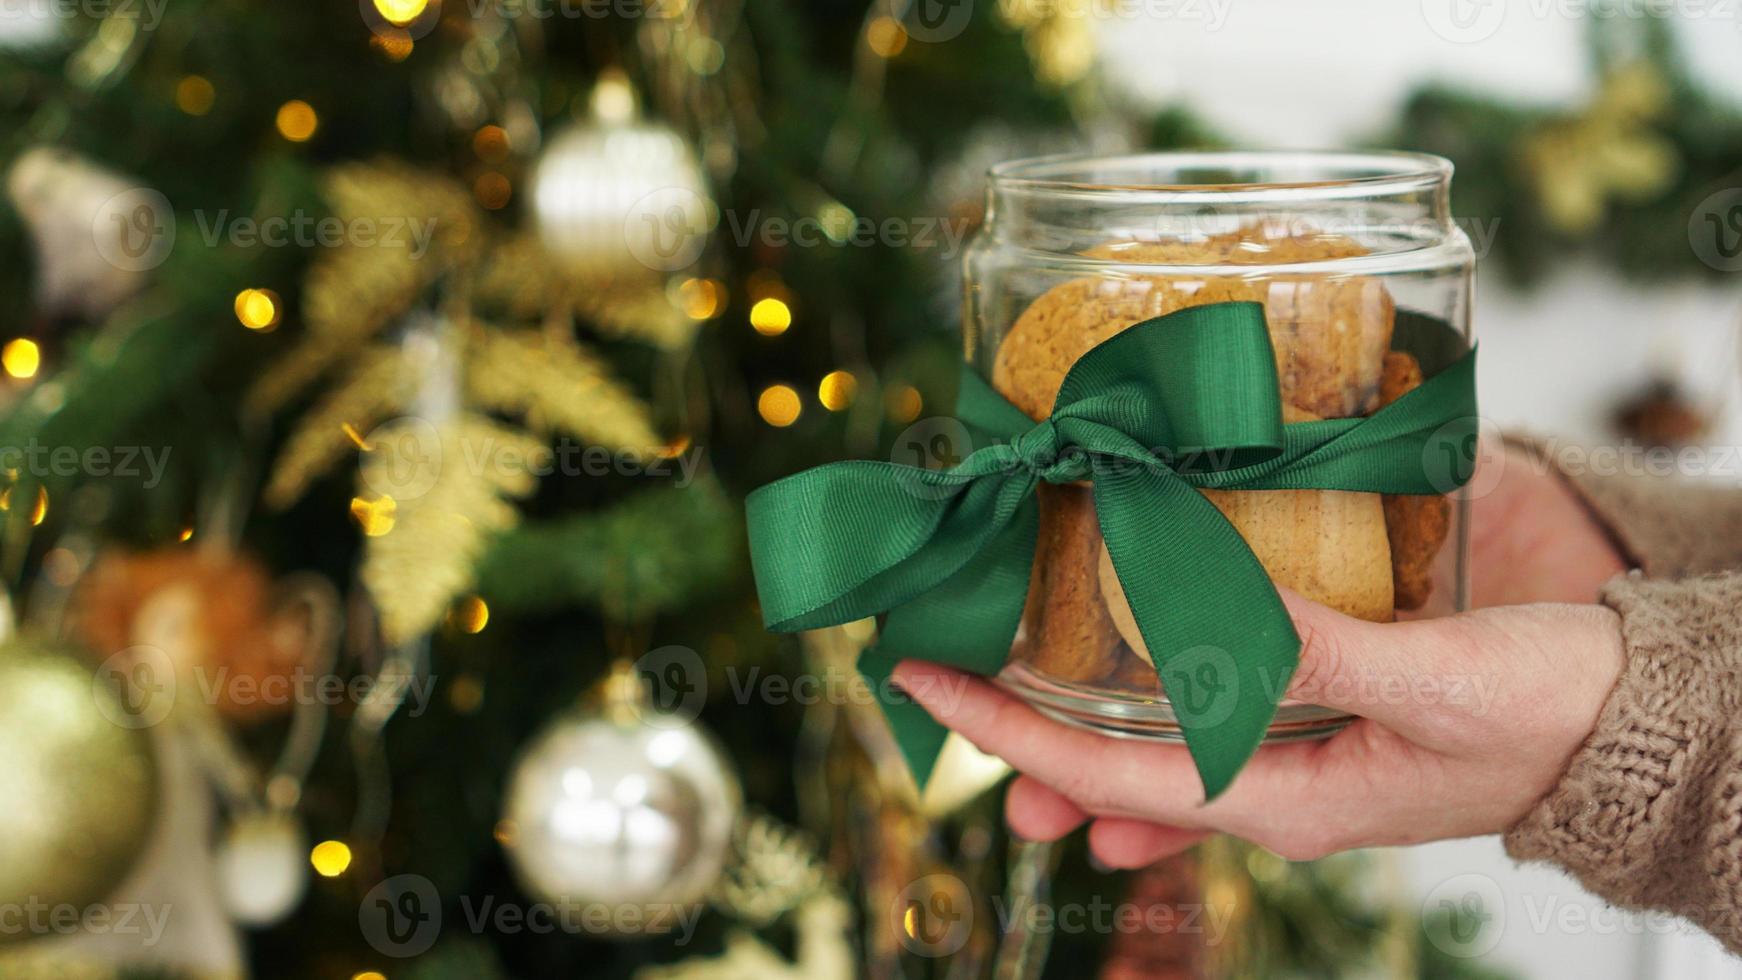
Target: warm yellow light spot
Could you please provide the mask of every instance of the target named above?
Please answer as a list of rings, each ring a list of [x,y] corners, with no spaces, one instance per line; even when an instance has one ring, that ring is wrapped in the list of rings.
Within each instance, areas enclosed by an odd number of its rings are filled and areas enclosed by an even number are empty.
[[[910,902],[903,916],[903,930],[910,937],[918,937],[918,905]]]
[[[517,838],[518,830],[516,822],[510,819],[502,819],[493,827],[493,837],[498,843],[506,846],[514,843]]]
[[[323,877],[336,877],[344,873],[352,862],[352,851],[345,843],[335,840],[327,840],[318,844],[311,850],[310,861],[315,871]]]
[[[391,24],[400,27],[410,24],[423,14],[429,5],[429,0],[373,0],[373,5],[378,13]]]
[[[191,116],[205,116],[211,109],[215,101],[215,88],[209,80],[199,75],[188,75],[181,79],[176,87],[175,100],[178,109]]]
[[[27,379],[35,376],[40,367],[41,359],[40,349],[36,342],[27,338],[17,338],[7,343],[0,350],[0,364],[9,376],[19,379]]]
[[[824,376],[819,383],[818,391],[819,401],[830,411],[841,411],[851,406],[857,395],[857,380],[852,373],[842,370],[835,370]]]
[[[476,675],[464,674],[455,679],[449,686],[448,695],[450,706],[459,714],[467,715],[475,713],[481,705],[484,695],[484,684]]]
[[[402,62],[414,51],[415,43],[411,37],[398,33],[379,33],[371,35],[370,45],[392,62]]]
[[[373,447],[351,423],[347,422],[341,424],[341,430],[359,450],[366,452],[372,451]]]
[[[698,321],[709,320],[719,315],[725,306],[726,292],[723,282],[708,278],[686,278],[676,286],[675,304],[688,318]]]
[[[473,148],[477,156],[484,161],[494,163],[505,159],[509,154],[511,147],[509,135],[503,127],[496,125],[486,125],[477,130],[473,138]]]
[[[487,209],[496,210],[506,206],[512,196],[512,186],[508,178],[501,173],[490,171],[479,176],[474,183],[474,195],[479,204]]]
[[[185,542],[190,541],[194,534],[194,529],[191,525],[183,528],[178,537],[178,541]]]
[[[485,628],[489,619],[489,608],[484,600],[476,596],[466,596],[457,601],[450,614],[450,620],[457,629],[469,634],[477,634]]]
[[[351,980],[387,980],[386,976],[380,972],[371,970],[359,972],[353,975]]]
[[[38,486],[34,504],[31,511],[30,518],[32,526],[39,526],[45,518],[48,509],[49,499],[46,489]],[[12,489],[9,488],[0,493],[0,511],[10,511],[12,502]]]
[[[916,388],[908,385],[901,385],[887,390],[885,398],[885,408],[887,417],[893,422],[904,424],[911,422],[918,418],[923,409],[923,398]]]
[[[796,390],[784,384],[776,384],[764,389],[758,399],[758,411],[765,422],[776,427],[787,427],[794,423],[802,413],[802,403]]]
[[[658,450],[658,457],[665,459],[672,459],[676,458],[689,450],[693,443],[691,436],[684,434],[675,437]]]
[[[317,113],[310,104],[302,100],[292,100],[283,104],[279,109],[276,116],[276,127],[281,136],[292,142],[305,142],[313,136],[318,127],[319,122]]]
[[[370,537],[383,536],[392,530],[396,521],[396,501],[391,496],[384,496],[371,500],[360,497],[352,498],[350,512],[364,534]]]
[[[757,301],[750,311],[749,320],[756,332],[765,336],[776,336],[782,334],[790,327],[792,320],[791,310],[783,300],[771,297]]]
[[[852,227],[855,216],[851,209],[837,201],[831,201],[818,208],[817,217],[824,232],[830,239],[838,243],[846,241],[852,232]]]
[[[611,68],[601,71],[590,96],[590,108],[597,118],[605,122],[624,122],[635,114],[635,97],[626,75],[621,69]]]
[[[725,62],[725,49],[719,41],[711,37],[699,36],[690,41],[686,54],[686,59],[691,70],[698,75],[707,76],[718,72]]]
[[[235,314],[242,325],[250,330],[261,331],[268,331],[277,326],[280,318],[280,312],[277,294],[270,290],[249,288],[243,290],[235,297],[234,308]]]
[[[888,16],[880,16],[873,20],[866,29],[866,42],[874,53],[883,58],[893,58],[905,48],[908,39],[906,31],[898,21]]]

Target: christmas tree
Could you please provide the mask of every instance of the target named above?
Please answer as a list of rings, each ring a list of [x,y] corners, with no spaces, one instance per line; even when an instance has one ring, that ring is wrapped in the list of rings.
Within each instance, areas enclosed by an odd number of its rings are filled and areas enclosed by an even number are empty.
[[[5,510],[0,562],[20,623],[0,663],[9,690],[109,691],[52,717],[0,697],[0,735],[31,759],[0,820],[0,902],[177,911],[157,939],[103,944],[75,929],[0,938],[7,976],[514,977],[581,976],[1075,976],[1099,962],[1110,974],[1346,976],[1355,962],[1405,975],[1471,975],[1422,939],[1420,917],[1367,897],[1374,859],[1358,856],[1301,868],[1231,843],[1126,877],[1092,870],[1078,842],[1052,847],[1010,841],[998,816],[999,764],[958,746],[941,793],[916,797],[851,667],[872,623],[782,640],[763,631],[743,550],[742,495],[771,479],[838,458],[890,458],[908,427],[950,401],[958,362],[959,252],[979,218],[987,165],[1048,151],[1213,145],[1215,135],[1184,111],[1134,112],[1102,91],[1093,69],[1092,24],[1069,4],[923,5],[762,0],[319,0],[267,6],[230,0],[30,7],[0,60],[10,207],[0,228]],[[1217,930],[1043,930],[1007,913],[1022,902],[1090,908],[1104,899],[1227,911]],[[1405,143],[1443,143],[1464,104],[1444,94],[1415,102]],[[601,807],[565,837],[532,820],[591,800]],[[73,726],[90,714],[111,716],[97,738]],[[580,784],[624,790],[603,803]]]

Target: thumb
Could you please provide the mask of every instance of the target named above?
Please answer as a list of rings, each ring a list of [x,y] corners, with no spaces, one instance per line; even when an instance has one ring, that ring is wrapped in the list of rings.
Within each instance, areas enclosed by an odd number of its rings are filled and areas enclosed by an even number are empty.
[[[1302,642],[1298,665],[1286,691],[1286,698],[1370,718],[1405,735],[1426,731],[1425,708],[1435,702],[1426,692],[1439,690],[1450,644],[1445,621],[1433,620],[1381,624],[1354,618],[1306,598],[1286,588],[1278,588]]]

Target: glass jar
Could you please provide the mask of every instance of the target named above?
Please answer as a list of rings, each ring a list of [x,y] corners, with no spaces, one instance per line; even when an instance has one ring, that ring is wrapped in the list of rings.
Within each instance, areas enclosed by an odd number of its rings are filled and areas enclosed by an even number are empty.
[[[965,257],[964,351],[973,369],[1035,420],[1046,418],[1066,371],[1082,353],[1126,327],[1186,307],[1240,299],[1263,302],[1275,352],[1286,422],[1367,415],[1422,380],[1416,358],[1391,346],[1402,325],[1441,330],[1454,348],[1468,349],[1474,251],[1448,212],[1451,165],[1440,157],[1403,153],[1194,152],[1112,157],[1052,157],[1006,163],[991,170],[986,219]],[[1040,486],[1040,529],[1026,610],[1002,684],[1054,718],[1120,736],[1178,739],[1177,720],[1143,646],[1101,538],[1089,484]],[[1464,606],[1464,497],[1390,497],[1340,491],[1234,491],[1205,491],[1254,551],[1274,581],[1350,615],[1376,621],[1450,613]],[[1284,700],[1270,732],[1270,739],[1319,737],[1341,728],[1351,717],[1322,707]]]

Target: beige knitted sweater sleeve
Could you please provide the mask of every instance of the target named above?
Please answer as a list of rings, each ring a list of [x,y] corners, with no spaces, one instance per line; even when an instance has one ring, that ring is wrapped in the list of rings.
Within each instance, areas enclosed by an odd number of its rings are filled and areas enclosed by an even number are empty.
[[[1642,477],[1569,477],[1638,570],[1607,582],[1600,599],[1621,614],[1628,662],[1591,735],[1556,788],[1505,836],[1506,849],[1516,859],[1552,862],[1570,871],[1590,890],[1622,907],[1679,914],[1713,934],[1733,952],[1742,953],[1742,571],[1742,490],[1702,488]]]

